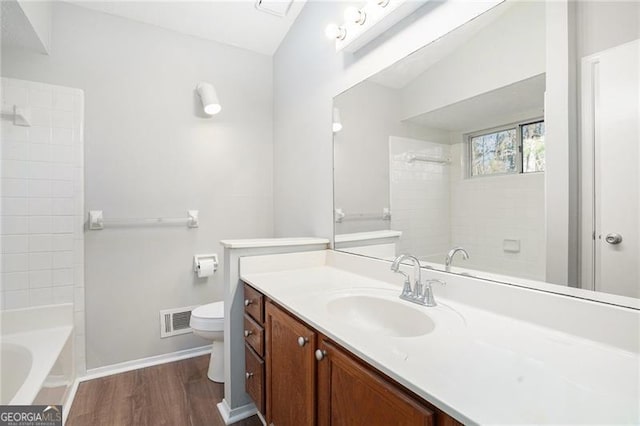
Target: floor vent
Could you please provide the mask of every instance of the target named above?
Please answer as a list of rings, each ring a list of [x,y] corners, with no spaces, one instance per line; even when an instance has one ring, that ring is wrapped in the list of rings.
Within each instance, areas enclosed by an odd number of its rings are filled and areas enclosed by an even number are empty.
[[[169,309],[160,311],[160,337],[164,338],[193,332],[189,325],[191,315],[191,311],[196,307],[188,307]]]

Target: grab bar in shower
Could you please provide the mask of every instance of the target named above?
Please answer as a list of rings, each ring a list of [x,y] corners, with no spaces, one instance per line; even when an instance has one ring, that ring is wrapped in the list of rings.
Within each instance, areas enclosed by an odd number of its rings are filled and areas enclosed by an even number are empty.
[[[336,223],[341,223],[345,221],[357,221],[376,220],[380,220],[387,221],[391,220],[391,212],[389,208],[384,208],[382,213],[346,213],[340,208],[336,208],[334,212],[334,219]]]
[[[145,225],[158,225],[171,224],[175,225],[184,224],[190,228],[197,228],[199,225],[198,214],[198,210],[191,210],[187,211],[187,217],[177,218],[166,217],[146,218],[122,218],[104,219],[104,215],[102,210],[94,210],[89,211],[88,228],[90,230],[101,230],[105,228],[105,226],[119,226],[123,227]]]

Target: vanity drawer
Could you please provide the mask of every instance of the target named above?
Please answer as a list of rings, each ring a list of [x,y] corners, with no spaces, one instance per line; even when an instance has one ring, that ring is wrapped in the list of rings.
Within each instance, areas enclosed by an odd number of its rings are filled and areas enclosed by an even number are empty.
[[[249,314],[252,318],[258,322],[258,323],[263,324],[264,320],[264,299],[263,295],[248,285],[244,283],[244,298],[245,312]]]
[[[264,362],[251,348],[248,344],[245,344],[245,362],[246,372],[245,387],[246,391],[253,400],[259,412],[264,414],[264,375],[265,373]]]
[[[247,314],[245,312],[244,319],[244,332],[245,340],[250,346],[259,356],[264,357],[264,328],[255,321]]]

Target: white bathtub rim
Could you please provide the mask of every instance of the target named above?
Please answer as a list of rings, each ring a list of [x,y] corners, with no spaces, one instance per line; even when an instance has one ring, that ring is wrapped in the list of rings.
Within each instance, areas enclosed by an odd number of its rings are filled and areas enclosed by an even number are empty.
[[[73,326],[62,326],[19,333],[15,333],[2,336],[2,341],[23,347],[30,351],[33,359],[31,368],[26,378],[16,393],[8,403],[10,405],[31,405],[42,388],[49,374],[63,350],[66,344],[72,337]]]

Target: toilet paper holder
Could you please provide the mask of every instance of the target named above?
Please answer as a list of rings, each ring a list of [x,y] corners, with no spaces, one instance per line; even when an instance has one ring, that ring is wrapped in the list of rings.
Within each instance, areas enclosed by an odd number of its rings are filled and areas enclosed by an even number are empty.
[[[193,262],[193,269],[195,273],[198,273],[200,269],[200,264],[202,260],[213,260],[214,266],[214,273],[217,269],[219,264],[218,262],[218,258],[217,254],[201,254],[199,255],[194,255]]]

